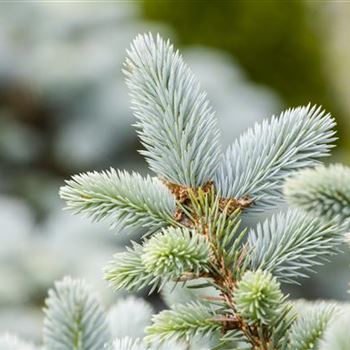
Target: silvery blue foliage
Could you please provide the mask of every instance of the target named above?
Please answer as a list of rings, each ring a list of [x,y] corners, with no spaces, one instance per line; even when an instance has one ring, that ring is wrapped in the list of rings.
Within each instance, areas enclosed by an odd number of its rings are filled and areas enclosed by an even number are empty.
[[[306,272],[313,272],[312,267],[319,264],[338,251],[338,247],[343,240],[342,231],[335,221],[324,221],[306,214],[298,210],[291,210],[273,215],[270,219],[266,219],[263,223],[259,223],[256,228],[250,231],[248,238],[249,254],[252,268],[266,270],[272,272],[279,280],[290,283],[295,283],[298,277],[306,277]]]
[[[259,204],[264,205],[266,204],[266,208],[268,208],[269,207],[271,203],[267,204],[263,201],[265,194],[260,197],[257,194],[255,198],[256,204],[255,202],[256,205],[250,209],[249,210],[259,209]],[[169,196],[168,199],[169,197],[172,203],[173,201],[173,205],[171,206],[171,210],[169,210],[170,215],[166,217],[168,221],[164,221],[160,226],[164,225],[168,225],[171,221],[173,224],[172,219],[172,215],[175,207],[174,200],[173,198]],[[101,89],[102,93],[100,94],[103,95],[108,95],[108,92],[109,92],[109,96],[105,97],[107,101],[110,97],[111,98],[113,99],[114,93],[111,91],[108,91],[110,89],[108,88],[104,89]],[[89,130],[88,134],[93,135],[96,133],[96,128],[95,130],[94,126],[91,126],[87,128]],[[76,128],[78,134],[80,132],[85,128],[77,123]],[[133,226],[133,223],[128,221],[127,220],[127,224],[126,224],[123,222],[121,226],[122,228],[124,224],[129,227]],[[156,208],[154,211],[155,214],[161,214],[162,208]],[[144,197],[142,199],[147,202],[148,197],[148,193],[144,194],[141,190],[142,195],[144,195]],[[97,19],[105,18],[104,15],[101,15],[101,17],[99,12],[96,17],[97,17]],[[152,230],[153,230],[159,226],[151,224]],[[120,221],[118,220],[113,220],[116,218],[112,218],[113,223],[116,224],[117,221]],[[150,205],[153,204],[152,198],[149,199],[151,199],[148,204]],[[110,19],[113,21],[114,18],[115,20],[115,17],[111,15]],[[118,214],[117,211],[117,209],[114,213],[112,209],[112,215],[114,214]],[[99,155],[99,150],[95,150],[96,154]],[[104,100],[104,96],[101,97],[102,103]],[[278,198],[277,198],[277,194],[275,198],[275,199],[281,198],[280,197],[280,193]],[[138,222],[134,225],[138,227],[139,222]],[[94,17],[96,13],[92,13],[92,17]],[[205,172],[207,169],[206,170],[200,169],[200,171]],[[297,166],[301,166],[302,162],[297,164],[299,165]],[[104,212],[102,215],[102,216],[106,217]],[[62,79],[62,77],[57,77],[59,78],[58,80]],[[89,154],[89,151],[86,151],[86,154]],[[260,190],[256,192],[258,193],[262,192]],[[119,136],[118,141],[120,141],[121,137],[120,138]],[[165,188],[162,184],[162,188],[165,189]],[[337,209],[335,206],[333,209]],[[135,219],[136,221],[139,219],[132,218]],[[248,193],[248,195],[249,197],[250,193]],[[179,347],[178,347],[175,349],[179,349]],[[56,86],[54,83],[53,86]],[[323,247],[326,248],[326,245]],[[304,150],[306,153],[308,152]],[[133,190],[131,192],[135,190],[133,188]],[[147,222],[146,220],[143,222]],[[107,42],[109,41],[107,40],[106,40]],[[110,61],[113,62],[113,61],[114,60]],[[86,108],[89,109],[89,107]],[[79,143],[78,141],[77,145]],[[212,167],[215,168],[215,166]],[[198,166],[197,169],[199,169]],[[141,225],[139,226],[144,226],[142,225]],[[293,236],[289,237],[292,238],[292,237]],[[170,347],[166,348],[169,349],[169,348]],[[94,124],[95,125],[96,127],[96,124]],[[275,181],[276,184],[279,180],[276,183]]]
[[[158,179],[150,176],[143,177],[139,174],[134,172],[130,174],[125,171],[115,170],[111,168],[109,171],[97,172],[90,172],[73,176],[72,179],[67,181],[67,185],[61,188],[60,195],[67,202],[68,208],[75,212],[85,214],[97,221],[107,218],[113,227],[124,228],[146,227],[153,230],[172,222],[172,215],[175,210],[175,201],[170,192]]]
[[[284,178],[298,169],[316,164],[318,159],[328,155],[331,147],[331,143],[335,140],[333,128],[335,124],[333,118],[319,107],[309,106],[286,110],[278,117],[272,116],[271,121],[267,119],[247,131],[228,148],[215,174],[215,183],[222,196],[228,198],[240,198],[248,195],[255,203],[251,210],[264,210],[274,207],[281,199],[281,189]]]
[[[179,304],[173,305],[172,309],[163,311],[153,317],[153,324],[147,328],[147,334],[146,341],[151,343],[159,341],[164,342],[175,340],[185,340],[189,342],[197,336],[201,334],[212,336],[220,330],[220,324],[212,321],[212,319],[215,315],[214,308],[207,304],[202,304],[198,302],[193,302],[186,304]]]
[[[140,298],[130,297],[120,300],[110,309],[108,315],[104,312],[95,294],[83,280],[66,277],[63,280],[56,282],[54,289],[49,290],[49,294],[46,304],[43,334],[44,348],[22,341],[14,335],[8,334],[0,335],[0,350],[90,350],[94,349],[117,350],[208,350],[208,348],[201,345],[196,339],[194,347],[189,343],[171,341],[161,344],[156,342],[151,346],[144,341],[144,335],[143,331],[146,326],[150,325],[153,309],[149,304]]]
[[[109,343],[111,339],[110,331],[105,313],[97,298],[91,291],[84,281],[80,280],[76,280],[66,277],[62,281],[56,282],[55,288],[50,290],[46,302],[44,328],[43,333],[44,344],[47,349],[54,350],[98,350],[103,349],[104,345]]]
[[[138,121],[136,125],[141,141],[147,150],[141,152],[146,158],[152,170],[161,177],[173,183],[182,184],[193,187],[202,185],[212,179],[221,155],[220,148],[219,133],[214,113],[207,100],[206,95],[201,89],[199,83],[184,62],[179,52],[174,50],[169,41],[164,41],[159,35],[155,39],[150,35],[139,35],[133,42],[124,66],[124,70],[132,99],[133,108]]]
[[[296,308],[298,311],[295,322],[294,322],[289,333],[289,345],[287,349],[290,350],[319,349],[319,346],[328,326],[338,315],[339,311],[335,304],[323,302],[315,303],[309,303],[301,301],[297,303]],[[342,349],[337,347],[333,350],[340,350]]]
[[[114,255],[113,259],[105,268],[105,278],[110,282],[110,286],[115,290],[130,290],[137,291],[141,290],[147,286],[151,286],[152,291],[156,289],[161,283],[161,276],[157,276],[147,270],[145,265],[143,264],[141,255],[143,254],[143,249],[142,245],[133,242],[132,247],[127,247],[125,251]]]
[[[159,216],[164,220],[155,227],[167,226],[140,244],[134,243],[124,252],[115,254],[113,261],[107,266],[105,277],[114,289],[137,290],[151,286],[151,292],[172,279],[177,282],[203,278],[205,282],[195,288],[214,287],[219,293],[218,297],[204,296],[201,302],[178,303],[154,316],[152,325],[148,327],[146,341],[152,345],[173,340],[191,342],[196,336],[209,336],[218,343],[218,348],[225,346],[233,347],[248,344],[257,349],[281,349],[295,343],[290,328],[299,326],[289,314],[291,309],[280,289],[279,279],[285,282],[293,282],[336,251],[341,241],[341,229],[332,221],[327,222],[292,210],[274,216],[253,230],[240,230],[240,212],[270,209],[282,200],[281,188],[284,177],[303,167],[316,164],[319,158],[328,154],[334,140],[333,119],[319,108],[308,106],[289,110],[250,129],[227,150],[226,155],[222,156],[216,122],[211,109],[197,82],[170,43],[147,34],[138,36],[133,43],[124,66],[137,122],[136,126],[145,150],[144,154],[151,168],[169,189],[166,195],[177,201],[164,219],[164,205],[155,208],[152,200],[160,200],[156,195],[150,195],[140,186],[136,189],[130,185],[123,197],[126,207],[113,200],[125,186],[107,173],[90,173],[78,175],[60,191],[71,209],[91,215],[96,219],[111,218],[117,225],[128,212],[138,226],[145,226],[149,215],[150,225]],[[327,310],[323,310],[317,319],[327,318]],[[148,213],[141,203],[153,209]],[[134,226],[134,221],[129,221],[124,226]]]
[[[350,168],[340,164],[332,164],[327,167],[322,165],[314,168],[306,169],[301,170],[293,176],[287,179],[284,186],[284,193],[287,201],[290,205],[301,209],[312,214],[330,219],[338,217],[339,221],[350,220]]]

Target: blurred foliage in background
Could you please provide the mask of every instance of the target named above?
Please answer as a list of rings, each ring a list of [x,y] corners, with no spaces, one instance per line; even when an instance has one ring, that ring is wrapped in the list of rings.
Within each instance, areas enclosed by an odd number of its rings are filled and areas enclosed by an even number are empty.
[[[105,169],[110,166],[145,171],[145,164],[135,150],[141,148],[131,125],[134,121],[121,71],[126,49],[137,32],[159,32],[181,46],[184,57],[207,91],[219,118],[225,146],[256,121],[280,112],[282,108],[311,102],[324,105],[337,119],[340,142],[337,158],[346,162],[349,158],[350,101],[349,97],[350,60],[350,5],[326,1],[315,5],[302,1],[144,1],[138,2],[92,3],[62,3],[44,2],[0,4],[0,277],[0,331],[9,330],[35,338],[39,334],[43,299],[54,280],[68,274],[86,278],[103,297],[106,304],[111,304],[116,298],[107,288],[100,271],[113,252],[124,249],[125,244],[139,236],[123,233],[112,234],[105,225],[91,224],[62,211],[63,204],[58,198],[58,188],[71,174],[92,169]],[[307,283],[299,296],[310,297],[346,298],[349,259],[344,254],[325,267]],[[152,300],[158,307],[160,300]]]
[[[201,1],[143,0],[143,10],[146,17],[155,20],[163,21],[173,26],[178,34],[179,43],[185,45],[198,44],[223,49],[234,57],[246,72],[249,78],[259,83],[267,85],[279,92],[286,106],[296,106],[305,104],[309,102],[322,105],[336,116],[341,129],[340,138],[341,145],[349,144],[345,136],[349,134],[349,127],[345,130],[341,127],[346,124],[339,105],[334,99],[334,93],[327,74],[324,60],[327,44],[324,39],[324,23],[320,23],[320,8],[313,8],[305,1]],[[321,7],[326,4],[316,3]]]

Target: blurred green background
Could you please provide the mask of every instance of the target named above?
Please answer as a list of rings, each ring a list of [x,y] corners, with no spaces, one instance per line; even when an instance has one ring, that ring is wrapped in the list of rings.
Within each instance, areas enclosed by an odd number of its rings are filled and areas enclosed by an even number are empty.
[[[101,269],[115,251],[123,249],[130,239],[138,239],[137,235],[110,232],[104,224],[93,224],[62,211],[64,205],[56,195],[64,179],[77,172],[114,167],[146,171],[145,164],[136,150],[141,148],[131,125],[134,121],[129,105],[129,99],[121,72],[125,51],[133,37],[140,32],[153,32],[169,38],[180,48],[186,60],[202,82],[217,113],[223,132],[223,144],[227,145],[255,122],[287,108],[309,103],[322,105],[336,118],[339,141],[330,161],[350,164],[350,3],[329,1],[147,1],[61,3],[57,2],[0,3],[0,306],[0,331],[14,331],[34,339],[39,337],[42,316],[40,310],[48,288],[54,280],[68,274],[86,278],[104,298],[106,305],[115,299],[102,279]],[[349,254],[345,249],[345,254],[339,256],[299,287],[287,289],[294,297],[347,299],[347,284],[350,279]]]

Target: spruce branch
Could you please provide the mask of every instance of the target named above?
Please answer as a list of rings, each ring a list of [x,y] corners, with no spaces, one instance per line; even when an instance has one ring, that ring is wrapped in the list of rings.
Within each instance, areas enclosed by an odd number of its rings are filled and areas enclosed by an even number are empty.
[[[203,272],[208,272],[209,258],[210,260],[209,246],[205,238],[186,228],[175,228],[169,227],[151,237],[145,244],[143,249],[142,262],[145,267],[147,272],[151,273],[156,276],[161,276],[167,280],[180,278],[183,273],[191,273],[198,277]]]
[[[128,248],[125,252],[115,254],[113,259],[105,268],[105,279],[109,282],[111,287],[115,290],[123,289],[137,291],[151,285],[151,292],[157,288],[161,283],[161,277],[153,275],[152,273],[148,272],[142,260],[143,246],[133,242],[133,246]]]
[[[61,187],[59,196],[67,202],[67,207],[75,213],[84,214],[96,221],[108,219],[113,227],[124,228],[145,227],[152,230],[173,223],[172,217],[175,211],[175,200],[169,191],[157,178],[153,178],[149,176],[143,177],[139,174],[134,172],[130,174],[125,171],[114,170],[112,167],[110,170],[101,172],[90,172],[73,176],[71,180],[66,181],[66,186]]]
[[[194,187],[202,185],[212,179],[221,154],[217,121],[206,97],[206,93],[202,91],[198,82],[179,54],[168,41],[164,41],[159,35],[155,38],[150,34],[138,35],[133,42],[124,66],[124,71],[132,100],[134,113],[138,121],[136,125],[141,140],[146,149],[140,152],[146,157],[151,169],[160,177],[173,183]]]
[[[205,236],[211,248],[211,257],[210,271],[205,277],[209,283],[203,283],[202,287],[213,286],[219,293],[219,298],[212,299],[209,297],[206,301],[219,307],[216,313],[215,321],[221,323],[221,330],[224,335],[218,343],[224,345],[234,338],[251,345],[257,349],[267,349],[267,344],[273,341],[270,339],[271,333],[265,328],[255,324],[251,326],[248,321],[236,313],[235,289],[237,288],[237,283],[241,278],[248,266],[247,252],[246,245],[242,243],[247,231],[244,230],[239,233],[240,219],[240,211],[232,207],[230,202],[222,201],[220,196],[217,195],[213,187],[205,190],[201,188],[188,191],[188,199],[180,207],[188,219],[183,222],[194,228],[196,233]],[[280,308],[280,312],[284,315],[284,309]],[[230,334],[228,337],[225,336],[226,332]],[[276,336],[276,342],[280,339]]]
[[[159,341],[180,340],[191,340],[191,338],[200,334],[204,334],[208,335],[220,330],[221,327],[220,322],[215,321],[215,311],[206,305],[196,302],[186,304],[180,304],[174,305],[172,309],[163,311],[153,317],[153,324],[146,329],[147,336],[146,339],[150,343]]]
[[[302,350],[317,349],[321,339],[323,338],[324,333],[337,311],[337,309],[335,305],[323,303],[316,303],[313,305],[301,304],[302,307],[297,319],[292,326],[289,333],[289,341],[288,350]]]
[[[319,324],[311,320],[303,335],[298,333],[300,319],[295,323],[290,304],[285,301],[278,281],[293,282],[336,252],[342,239],[342,230],[334,220],[325,221],[296,210],[275,215],[249,232],[241,227],[240,214],[246,210],[257,211],[273,208],[280,200],[284,178],[303,167],[317,164],[320,158],[328,154],[334,140],[334,119],[319,108],[308,106],[285,111],[281,115],[257,124],[229,147],[224,157],[221,153],[216,121],[204,93],[179,54],[170,43],[148,35],[139,35],[133,42],[124,66],[124,71],[131,95],[138,133],[145,148],[142,152],[158,179],[114,170],[77,175],[61,189],[61,195],[73,211],[89,215],[95,220],[107,219],[119,227],[134,228],[144,227],[154,234],[140,245],[135,243],[124,252],[116,254],[106,269],[106,278],[114,289],[138,290],[149,286],[151,290],[160,289],[171,279],[187,283],[187,287],[215,290],[215,295],[204,295],[201,303],[177,304],[155,316],[152,325],[147,328],[149,342],[156,343],[171,340],[188,340],[199,334],[221,336],[218,346],[243,347],[258,350],[286,350],[290,344],[310,344],[314,336],[327,322],[327,311]],[[116,344],[124,350],[137,350],[143,344],[119,339]],[[292,323],[295,330],[288,336]]]
[[[229,198],[240,198],[248,196],[256,203],[251,210],[265,210],[274,207],[281,199],[281,190],[284,179],[294,171],[307,166],[311,166],[317,163],[317,159],[328,155],[331,147],[331,143],[335,140],[333,128],[335,124],[334,119],[319,108],[309,106],[290,109],[284,112],[278,117],[273,116],[271,120],[266,120],[250,129],[245,133],[228,148],[216,172],[214,182],[222,197]]]
[[[187,199],[179,207],[187,219],[180,221],[194,229],[196,233],[205,237],[209,244],[211,251],[210,271],[204,276],[207,282],[198,287],[213,286],[219,293],[219,297],[213,299],[209,297],[205,299],[210,303],[219,307],[216,311],[215,321],[220,323],[223,336],[219,343],[223,346],[234,338],[251,345],[257,349],[267,349],[268,344],[278,344],[289,324],[284,320],[289,307],[282,307],[283,301],[280,301],[279,315],[282,318],[275,317],[276,323],[283,325],[274,333],[274,340],[271,339],[272,335],[273,323],[267,328],[261,322],[250,325],[248,320],[238,314],[236,308],[235,291],[238,283],[248,266],[247,248],[243,241],[246,234],[245,230],[239,232],[240,220],[240,211],[232,207],[230,202],[224,201],[216,194],[214,187],[187,191]]]
[[[258,224],[255,230],[250,231],[248,237],[248,254],[251,266],[254,270],[263,269],[261,270],[269,271],[281,281],[291,283],[295,283],[297,278],[301,277],[305,277],[307,272],[313,272],[312,267],[320,264],[330,256],[339,251],[339,246],[343,240],[343,236],[342,231],[335,221],[323,221],[322,219],[316,218],[297,210],[289,210],[274,215],[262,224]]]
[[[292,177],[288,178],[284,186],[284,193],[288,203],[292,206],[297,207],[305,211],[328,219],[332,219],[338,215],[339,221],[350,220],[350,168],[339,164],[334,164],[327,167],[321,166],[311,169],[304,169],[297,173]]]
[[[48,291],[49,295],[46,301],[44,328],[43,334],[45,347],[51,350],[99,350],[103,349],[104,345],[110,341],[110,334],[105,314],[99,302],[95,296],[82,280],[75,280],[67,277],[60,281],[55,283],[55,288]]]

